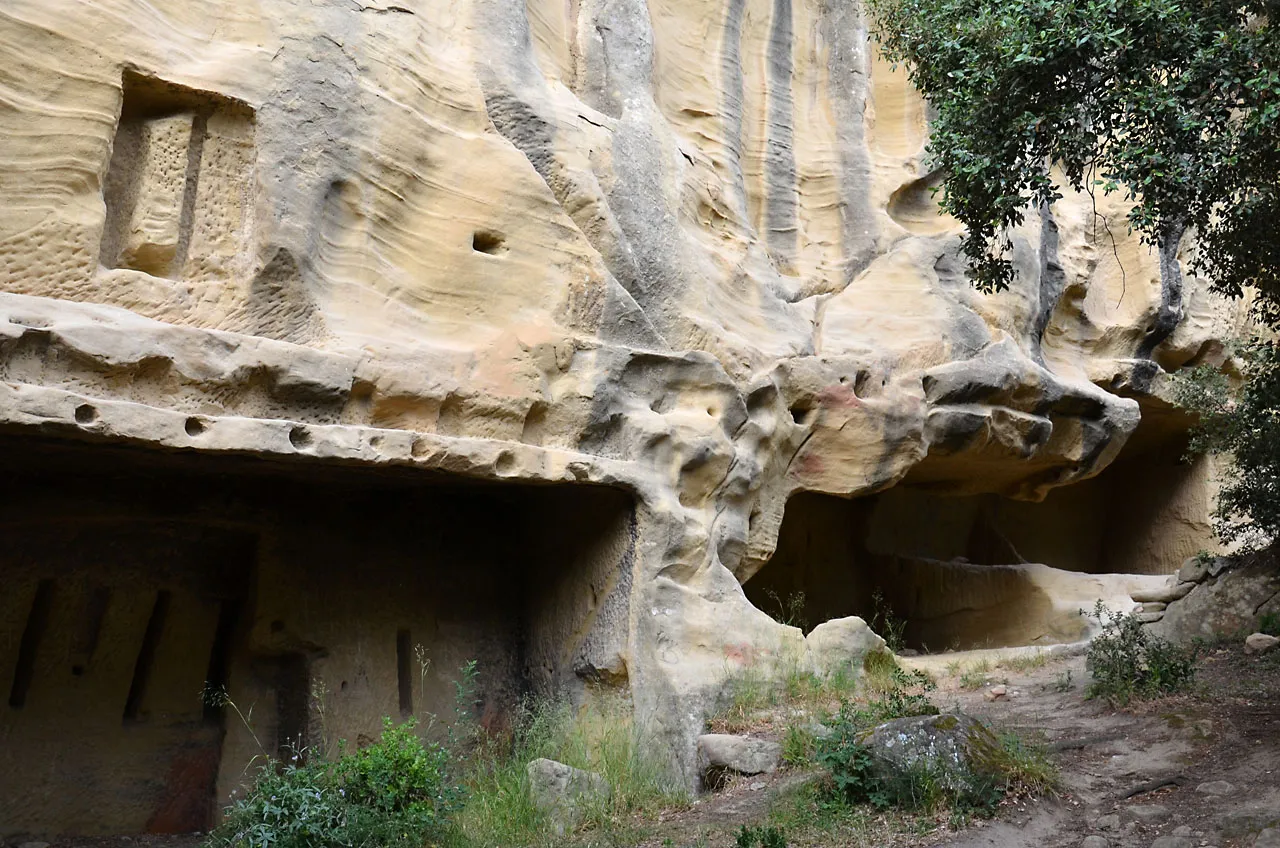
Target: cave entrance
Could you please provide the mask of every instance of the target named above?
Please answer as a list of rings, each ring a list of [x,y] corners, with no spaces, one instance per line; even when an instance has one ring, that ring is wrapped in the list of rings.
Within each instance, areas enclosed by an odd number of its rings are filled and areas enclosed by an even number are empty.
[[[1138,431],[1119,458],[1095,478],[1052,490],[1041,503],[1017,501],[996,495],[952,496],[904,484],[876,495],[853,499],[799,492],[788,501],[774,556],[743,585],[747,596],[759,609],[810,628],[833,618],[857,614],[870,622],[876,613],[875,597],[904,622],[907,647],[930,651],[1073,642],[1085,636],[1071,593],[1091,591],[1086,574],[1158,574],[1174,572],[1188,556],[1215,546],[1210,519],[1210,460],[1186,461],[1186,430],[1150,427]]]
[[[383,718],[453,716],[455,682],[464,663],[476,661],[475,719],[498,726],[527,692],[574,697],[588,680],[619,684],[623,679],[635,515],[630,495],[611,488],[477,483],[415,470],[346,468],[10,437],[0,448],[8,473],[0,516],[7,542],[0,551],[0,684],[7,695],[0,714],[0,836],[98,836],[207,830],[254,758],[377,738]],[[252,733],[219,698],[201,698],[204,690],[222,691],[250,718]]]

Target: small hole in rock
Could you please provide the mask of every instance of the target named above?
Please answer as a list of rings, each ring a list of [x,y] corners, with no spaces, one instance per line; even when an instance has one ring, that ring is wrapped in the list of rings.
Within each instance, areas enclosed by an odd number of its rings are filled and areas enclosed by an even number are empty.
[[[93,422],[98,418],[98,413],[95,407],[89,404],[82,404],[77,406],[74,412],[75,421],[81,424],[88,424]]]
[[[473,250],[480,253],[495,255],[506,252],[503,238],[495,232],[479,230],[473,233]]]
[[[312,437],[309,431],[305,427],[299,426],[295,426],[290,430],[289,439],[292,445],[296,448],[303,448],[309,446],[312,442]]]
[[[73,676],[82,676],[85,670],[82,665],[73,665],[71,668],[71,672]]]
[[[790,408],[791,415],[794,422],[802,425],[808,422],[812,412],[812,408],[806,406],[798,405]]]
[[[270,629],[272,633],[278,633],[284,630],[284,622],[281,620],[273,620],[270,625]]]
[[[185,422],[185,432],[190,436],[195,437],[205,432],[206,426],[203,421],[196,417],[188,417]]]
[[[341,682],[340,687],[340,691],[346,691],[348,687],[348,682],[344,680],[344,681]]]

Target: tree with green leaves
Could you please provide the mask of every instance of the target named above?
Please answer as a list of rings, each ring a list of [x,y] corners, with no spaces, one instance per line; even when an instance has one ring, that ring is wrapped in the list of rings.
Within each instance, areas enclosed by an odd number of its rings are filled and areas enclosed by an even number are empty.
[[[1218,292],[1239,297],[1247,286],[1259,290],[1263,317],[1280,320],[1280,37],[1267,16],[1270,0],[868,0],[881,50],[890,61],[905,64],[911,79],[934,109],[928,153],[943,176],[942,208],[966,226],[963,248],[976,284],[986,291],[1006,289],[1012,278],[1007,229],[1022,222],[1027,209],[1048,206],[1063,195],[1056,173],[1076,192],[1124,192],[1132,202],[1129,225],[1159,252],[1163,294],[1161,310],[1143,345],[1145,356],[1174,329],[1182,314],[1182,278],[1177,255],[1184,236],[1192,232],[1196,249],[1188,270],[1207,278]]]
[[[972,279],[984,291],[1003,290],[1013,279],[1009,232],[1032,209],[1047,213],[1067,188],[1088,194],[1122,192],[1131,205],[1127,223],[1159,256],[1161,305],[1136,354],[1144,360],[1174,331],[1183,314],[1182,248],[1190,272],[1208,280],[1213,290],[1235,298],[1252,288],[1256,317],[1280,329],[1280,44],[1278,0],[868,0],[875,36],[886,59],[906,66],[910,78],[932,107],[929,155],[942,180],[941,207],[967,227],[962,245]],[[1234,401],[1202,378],[1181,393],[1204,419],[1199,446],[1231,453],[1238,462],[1220,503],[1220,528],[1245,528],[1250,520],[1261,536],[1280,537],[1280,425],[1280,350],[1267,343],[1248,347],[1247,370],[1254,379]]]

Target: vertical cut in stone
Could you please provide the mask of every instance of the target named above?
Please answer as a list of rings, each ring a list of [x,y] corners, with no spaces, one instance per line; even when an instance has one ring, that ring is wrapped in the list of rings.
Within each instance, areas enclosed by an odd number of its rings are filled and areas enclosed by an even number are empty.
[[[216,724],[221,722],[223,715],[220,694],[227,689],[229,680],[230,657],[236,622],[239,617],[241,602],[237,599],[225,599],[220,603],[218,619],[206,674],[206,697],[204,703],[204,719],[207,723]]]
[[[19,650],[8,702],[10,707],[17,709],[23,708],[35,671],[35,664],[41,642],[48,627],[53,598],[53,581],[48,579],[39,581],[19,646]]]
[[[153,670],[156,652],[165,627],[171,600],[171,592],[161,589],[157,594],[138,654],[123,714],[124,722],[132,722],[139,719],[148,684]]]
[[[400,629],[396,636],[396,650],[399,708],[402,717],[407,718],[413,714],[413,693],[411,673],[412,651],[411,635],[409,629]]]

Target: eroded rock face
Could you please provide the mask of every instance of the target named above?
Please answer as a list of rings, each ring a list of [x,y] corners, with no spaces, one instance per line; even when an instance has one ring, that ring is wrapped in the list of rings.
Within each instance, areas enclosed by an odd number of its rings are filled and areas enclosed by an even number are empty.
[[[937,494],[1038,500],[1105,470],[1131,439],[1146,451],[1179,426],[1162,399],[1162,375],[1190,361],[1217,362],[1236,315],[1191,279],[1184,321],[1145,361],[1137,355],[1161,301],[1156,259],[1115,225],[1122,207],[1068,196],[1013,233],[1019,280],[1007,293],[982,296],[965,281],[955,225],[932,206],[923,103],[871,47],[856,3],[485,0],[314,3],[303,0],[8,0],[0,11],[0,53],[6,56],[0,134],[0,417],[6,437],[55,439],[94,455],[106,442],[133,446],[158,457],[254,456],[351,508],[325,530],[343,537],[358,574],[370,509],[346,482],[323,483],[316,469],[344,465],[456,487],[474,479],[620,489],[627,508],[610,507],[580,558],[602,565],[547,575],[558,543],[544,539],[530,559],[546,589],[524,674],[537,688],[568,689],[584,680],[630,686],[639,719],[691,779],[703,717],[725,678],[748,664],[766,670],[804,658],[804,637],[748,603],[741,585],[771,559],[788,497],[802,491],[857,498],[903,484]],[[273,621],[335,681],[378,679],[339,736],[404,707],[419,686],[412,641],[359,623],[380,605],[372,595],[355,609],[308,607],[314,625],[273,618],[243,624],[269,652]],[[94,640],[71,631],[74,604],[39,615],[40,586],[63,573],[0,562],[17,587],[0,613],[0,676],[39,692],[46,655]],[[1168,571],[1208,539],[1206,469],[1178,474],[1132,523],[1148,535],[1117,561]],[[180,519],[261,533],[265,506],[246,517],[235,492]],[[436,523],[407,519],[383,530],[397,549],[433,552]],[[124,644],[124,668],[146,640],[146,599]],[[497,495],[484,536],[503,534],[513,508]],[[293,587],[255,574],[250,598],[275,597]],[[130,688],[127,668],[108,688],[114,722]],[[228,654],[229,685],[249,674],[247,651]],[[575,506],[539,524],[575,534]],[[426,623],[431,639],[457,646],[447,627]],[[220,792],[244,764],[222,759]],[[1108,543],[1111,530],[1074,556],[1083,562]],[[299,706],[286,704],[277,724],[290,727]],[[217,614],[197,641],[216,643]],[[249,744],[230,727],[228,751]],[[173,503],[134,516],[156,521]]]

